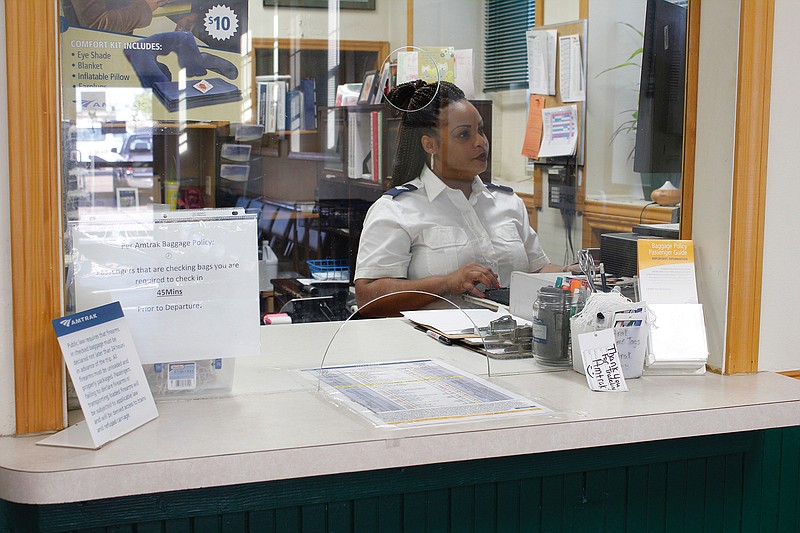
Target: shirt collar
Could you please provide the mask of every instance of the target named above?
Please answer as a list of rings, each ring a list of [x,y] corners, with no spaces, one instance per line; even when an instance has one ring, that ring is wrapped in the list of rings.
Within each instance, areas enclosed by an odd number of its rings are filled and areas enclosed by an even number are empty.
[[[481,196],[494,201],[494,197],[479,176],[475,176],[473,179],[472,188],[472,196],[476,197]]]
[[[423,186],[428,198],[431,202],[444,191],[449,189],[440,178],[434,174],[426,164],[423,168],[419,178]],[[474,176],[472,184],[472,195],[480,194],[492,200],[493,197],[479,176]]]
[[[424,165],[420,176],[420,180],[423,185],[429,201],[432,201],[448,187],[431,171],[427,165]]]

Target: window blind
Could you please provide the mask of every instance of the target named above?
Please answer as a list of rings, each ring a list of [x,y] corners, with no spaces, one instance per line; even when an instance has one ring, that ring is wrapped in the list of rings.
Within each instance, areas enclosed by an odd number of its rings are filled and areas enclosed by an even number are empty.
[[[535,0],[485,0],[485,45],[484,92],[528,87],[526,31],[535,25]]]

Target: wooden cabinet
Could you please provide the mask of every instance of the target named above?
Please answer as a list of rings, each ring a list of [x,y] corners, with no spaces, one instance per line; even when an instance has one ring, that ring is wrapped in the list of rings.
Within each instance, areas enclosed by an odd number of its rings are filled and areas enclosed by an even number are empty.
[[[584,248],[600,248],[601,233],[631,232],[633,226],[639,224],[672,223],[673,213],[678,207],[667,207],[641,202],[610,202],[598,200],[586,199],[584,203],[582,230],[582,243]]]

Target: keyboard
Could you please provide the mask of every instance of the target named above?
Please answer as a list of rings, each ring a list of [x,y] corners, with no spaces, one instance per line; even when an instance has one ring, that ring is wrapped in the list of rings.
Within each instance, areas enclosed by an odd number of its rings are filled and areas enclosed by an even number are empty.
[[[510,305],[510,288],[506,287],[503,287],[495,289],[486,289],[484,292],[486,299],[490,300],[503,305],[508,306]]]

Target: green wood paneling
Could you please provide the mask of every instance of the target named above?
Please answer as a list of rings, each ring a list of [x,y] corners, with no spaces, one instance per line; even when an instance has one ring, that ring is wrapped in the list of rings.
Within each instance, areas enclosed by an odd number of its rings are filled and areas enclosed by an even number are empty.
[[[167,532],[349,533],[452,532],[464,533],[636,531],[770,532],[797,531],[800,498],[800,427],[774,430],[475,461],[151,495],[39,507],[0,502],[0,531]]]
[[[798,518],[800,499],[800,431],[794,432],[786,431],[782,433],[781,451],[781,472],[778,505],[779,512],[778,531],[800,531],[800,522]]]

